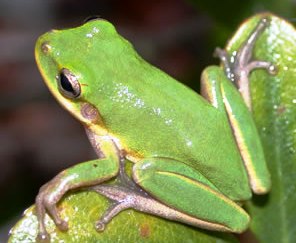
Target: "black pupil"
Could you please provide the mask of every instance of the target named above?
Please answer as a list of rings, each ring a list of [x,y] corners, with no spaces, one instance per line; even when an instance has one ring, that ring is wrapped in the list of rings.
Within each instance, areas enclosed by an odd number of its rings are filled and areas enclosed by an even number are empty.
[[[74,90],[71,83],[69,81],[67,77],[64,73],[61,73],[60,76],[60,83],[62,88],[66,91],[72,93],[74,93]]]

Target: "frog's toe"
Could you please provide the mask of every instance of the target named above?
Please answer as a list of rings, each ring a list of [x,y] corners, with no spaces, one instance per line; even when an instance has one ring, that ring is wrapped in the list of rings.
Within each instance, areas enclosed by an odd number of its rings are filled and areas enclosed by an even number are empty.
[[[59,230],[63,231],[67,231],[69,227],[68,228],[68,223],[64,220],[60,219],[62,218],[56,217],[58,218],[54,218],[54,221]]]
[[[63,231],[67,231],[68,229],[68,223],[60,217],[58,210],[55,203],[52,203],[52,202],[48,200],[46,203],[46,208],[49,214],[51,215],[54,222],[58,228],[59,230]]]
[[[57,209],[56,204],[59,198],[55,196],[52,192],[51,183],[46,183],[40,190],[38,195],[37,195],[35,203],[36,207],[36,215],[38,220],[39,226],[39,230],[37,238],[39,242],[49,242],[50,240],[50,236],[46,230],[45,217],[46,212],[51,216],[55,224],[58,228],[58,229],[62,231],[66,231],[68,228],[68,224],[66,221],[62,220]]]
[[[97,192],[102,195],[106,196],[108,198],[112,201],[108,208],[98,220],[95,225],[96,230],[100,232],[104,231],[109,222],[117,215],[121,212],[129,208],[133,208],[136,209],[139,203],[144,195],[142,191],[134,185],[130,184],[132,182],[128,182],[131,188],[119,185],[99,185],[89,188],[92,190]]]
[[[104,231],[105,229],[106,223],[102,222],[104,221],[98,220],[95,225],[96,230],[100,232]]]
[[[50,242],[50,237],[48,233],[46,232],[39,232],[37,236],[37,242],[48,243]]]
[[[104,231],[108,223],[117,215],[122,211],[128,208],[132,208],[134,203],[133,197],[131,196],[129,201],[126,197],[123,202],[113,202],[109,207],[104,213],[98,221],[96,222],[95,227],[98,232],[100,232]],[[112,187],[109,188],[112,190]]]
[[[277,69],[276,65],[275,65],[271,63],[270,64],[267,70],[268,70],[269,74],[274,75],[276,75],[278,72],[278,67]]]
[[[38,195],[37,195],[35,204],[36,206],[36,214],[38,221],[38,233],[37,238],[38,242],[49,242],[50,240],[49,234],[47,233],[44,220],[45,220],[45,214],[46,210],[43,203],[44,195],[43,189],[42,191],[41,189]]]
[[[266,69],[269,74],[274,75],[277,73],[277,69],[275,65],[270,62],[266,61],[255,60],[255,61],[250,62],[245,68],[248,74],[255,69]]]

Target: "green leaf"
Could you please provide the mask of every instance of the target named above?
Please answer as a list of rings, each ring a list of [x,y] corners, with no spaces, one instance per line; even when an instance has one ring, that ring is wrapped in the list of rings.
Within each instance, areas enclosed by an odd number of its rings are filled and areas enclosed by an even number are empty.
[[[97,232],[94,226],[95,222],[107,208],[109,203],[105,198],[94,192],[78,192],[74,193],[69,193],[62,201],[59,206],[63,218],[68,219],[69,226],[69,230],[64,233],[58,230],[48,216],[46,219],[47,228],[51,236],[51,242],[202,242],[207,243],[222,242],[238,242],[231,234],[226,234],[203,231],[199,229],[163,219],[131,210],[126,210],[115,217],[107,226],[104,232]],[[37,234],[37,222],[33,206],[26,211],[24,217],[13,227],[9,241],[11,243],[27,242],[26,243],[34,242]]]
[[[257,70],[252,73],[251,78],[251,88],[253,104],[253,111],[255,119],[263,144],[266,158],[271,175],[272,183],[272,190],[267,196],[255,196],[252,201],[246,205],[252,217],[251,230],[258,242],[295,242],[296,226],[296,142],[296,33],[294,27],[286,21],[271,14],[259,14],[249,19],[241,26],[236,34],[229,43],[227,49],[231,54],[246,38],[263,16],[269,16],[271,20],[270,26],[264,32],[255,45],[254,59],[269,61],[276,65],[278,72],[276,76],[270,76],[265,70]]]

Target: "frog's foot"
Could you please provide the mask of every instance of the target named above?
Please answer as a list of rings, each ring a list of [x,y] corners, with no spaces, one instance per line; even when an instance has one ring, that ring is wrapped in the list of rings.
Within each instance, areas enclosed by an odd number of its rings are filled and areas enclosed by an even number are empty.
[[[122,150],[120,153],[120,157],[119,172],[117,177],[117,181],[115,185],[102,184],[89,188],[90,190],[95,191],[113,201],[107,210],[96,223],[96,227],[97,231],[104,231],[105,227],[112,219],[114,217],[119,213],[124,210],[130,208],[142,210],[137,206],[140,201],[145,201],[149,198],[148,194],[141,189],[125,172],[125,157]]]
[[[97,231],[104,231],[107,224],[118,214],[122,211],[131,208],[136,210],[143,211],[148,207],[143,206],[147,203],[152,200],[145,192],[136,185],[131,188],[125,186],[111,185],[99,185],[91,188],[91,189],[108,198],[112,201],[111,205],[95,224]]]
[[[275,75],[277,71],[275,66],[271,63],[266,61],[260,60],[252,60],[252,55],[255,44],[257,40],[269,24],[270,20],[266,18],[261,19],[261,20],[245,42],[242,45],[238,51],[233,53],[230,57],[227,52],[219,48],[216,48],[214,55],[219,57],[225,69],[225,72],[228,78],[235,83],[250,110],[251,108],[250,90],[249,83],[249,74],[255,69],[266,69],[270,75]]]
[[[50,240],[50,238],[45,226],[45,215],[47,211],[50,216],[51,216],[55,224],[58,228],[58,229],[62,231],[66,231],[68,229],[68,225],[66,221],[62,220],[58,212],[56,205],[59,200],[60,200],[61,196],[57,193],[51,193],[55,186],[55,184],[59,179],[58,175],[56,178],[41,187],[39,193],[36,198],[36,213],[39,224],[39,229],[37,239],[43,242],[46,242]]]
[[[104,231],[108,223],[118,214],[122,211],[128,209],[132,209],[164,218],[174,221],[182,222],[187,224],[199,227],[200,226],[206,229],[214,229],[219,231],[234,232],[226,226],[212,223],[189,215],[180,211],[170,207],[160,202],[153,198],[140,188],[138,191],[126,187],[114,185],[108,185],[98,185],[91,188],[90,189],[97,192],[102,195],[110,199],[112,203],[106,211],[95,224],[96,230],[100,232]]]

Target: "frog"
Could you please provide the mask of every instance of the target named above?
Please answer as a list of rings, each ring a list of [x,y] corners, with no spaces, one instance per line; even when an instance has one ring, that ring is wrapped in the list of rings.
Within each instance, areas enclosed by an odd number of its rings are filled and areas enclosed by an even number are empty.
[[[237,233],[241,233],[248,228],[250,217],[242,207],[243,202],[251,199],[253,194],[265,194],[270,191],[271,181],[259,135],[252,114],[249,74],[256,69],[262,69],[273,76],[275,72],[275,66],[267,61],[253,59],[254,46],[271,21],[267,17],[262,17],[251,32],[248,38],[239,48],[234,56],[229,56],[225,50],[218,48],[215,53],[221,59],[221,66],[213,65],[205,68],[201,75],[201,90],[199,94],[143,59],[128,40],[121,36],[110,22],[101,18],[92,19],[78,27],[61,30],[51,30],[38,38],[35,48],[35,56],[38,68],[49,90],[62,107],[83,125],[90,143],[98,158],[74,165],[64,170],[40,188],[35,203],[38,225],[38,237],[43,240],[49,238],[45,223],[45,214],[49,215],[60,231],[68,231],[68,222],[61,218],[57,204],[64,198],[65,194],[79,189],[93,191],[107,198],[112,202],[94,225],[99,233],[103,231],[111,220],[124,210],[131,209],[208,230]],[[127,171],[127,163],[131,164],[130,174]]]

